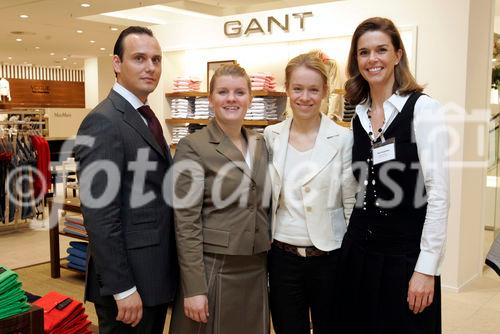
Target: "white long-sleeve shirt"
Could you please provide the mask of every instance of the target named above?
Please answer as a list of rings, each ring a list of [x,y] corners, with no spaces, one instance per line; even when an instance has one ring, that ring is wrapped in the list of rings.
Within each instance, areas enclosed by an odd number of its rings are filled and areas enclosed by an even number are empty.
[[[448,138],[445,121],[444,114],[440,109],[440,103],[426,95],[422,95],[415,104],[413,122],[418,154],[423,173],[428,205],[420,245],[421,250],[416,264],[415,271],[431,275],[439,275],[441,271],[441,266],[444,255],[449,204],[449,182],[447,158],[448,146]],[[394,94],[383,103],[384,114],[386,122],[383,127],[383,132],[391,124],[397,113],[401,112],[410,95],[404,96]],[[368,133],[370,132],[370,121],[367,113],[371,102],[367,102],[356,106],[356,113],[364,130]]]

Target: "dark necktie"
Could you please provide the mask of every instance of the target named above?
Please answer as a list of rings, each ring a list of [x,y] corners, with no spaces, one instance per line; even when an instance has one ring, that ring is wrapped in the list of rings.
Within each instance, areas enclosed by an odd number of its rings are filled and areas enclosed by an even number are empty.
[[[166,143],[163,134],[161,126],[159,121],[152,110],[148,105],[143,105],[137,109],[142,116],[146,119],[149,128],[161,148],[163,153],[167,152],[166,151]]]

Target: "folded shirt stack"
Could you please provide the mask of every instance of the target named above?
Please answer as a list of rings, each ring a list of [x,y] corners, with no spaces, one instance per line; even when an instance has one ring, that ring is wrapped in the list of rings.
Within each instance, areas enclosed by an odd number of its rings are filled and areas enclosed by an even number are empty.
[[[258,90],[271,91],[275,91],[276,89],[276,80],[274,75],[272,74],[260,73],[249,74],[251,82],[251,88],[253,91]]]
[[[88,243],[86,242],[74,241],[70,241],[70,246],[67,250],[68,256],[67,261],[68,259],[68,267],[84,272],[86,271],[86,265],[87,251]]]
[[[44,310],[44,332],[48,334],[89,334],[93,333],[88,328],[91,323],[88,319],[82,303],[68,296],[55,292],[51,292],[32,303],[43,308]]]
[[[200,87],[201,81],[199,78],[195,77],[178,77],[174,79],[173,86],[173,91],[176,92],[200,91]]]
[[[189,131],[187,126],[176,126],[172,128],[172,143],[177,144],[180,140],[181,139],[189,134]]]
[[[64,225],[63,232],[73,235],[81,237],[88,237],[85,227],[83,223],[83,216],[81,215],[66,215],[63,224]]]
[[[176,99],[172,99],[170,107],[171,109],[171,117],[174,118],[188,118],[193,117],[194,107],[194,102],[192,99],[182,98],[174,98]]]
[[[193,118],[198,119],[207,119],[212,116],[209,105],[208,98],[204,97],[200,97],[195,99],[194,106],[195,106],[194,110],[194,114]]]
[[[28,311],[30,308],[25,293],[22,289],[22,283],[18,279],[18,274],[0,265],[0,319],[6,318],[12,316]]]

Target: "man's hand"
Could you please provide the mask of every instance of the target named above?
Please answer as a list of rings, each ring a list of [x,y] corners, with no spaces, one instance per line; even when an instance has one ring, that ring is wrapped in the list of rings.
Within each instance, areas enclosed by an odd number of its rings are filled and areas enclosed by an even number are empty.
[[[116,320],[130,325],[134,327],[139,323],[142,318],[143,312],[143,307],[141,297],[137,291],[131,295],[125,298],[120,300],[116,300],[117,307],[118,311],[117,315]]]
[[[415,314],[420,313],[428,306],[432,304],[434,293],[434,276],[421,273],[417,272],[414,272],[410,280],[409,285],[407,301],[409,305],[410,310]]]
[[[191,319],[197,322],[207,323],[209,315],[208,308],[208,300],[206,295],[197,295],[192,297],[184,298],[184,311],[186,316]]]

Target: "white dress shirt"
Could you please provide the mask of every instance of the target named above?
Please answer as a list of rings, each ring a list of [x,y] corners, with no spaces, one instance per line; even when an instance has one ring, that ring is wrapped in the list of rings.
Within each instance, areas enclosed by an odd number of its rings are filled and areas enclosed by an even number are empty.
[[[444,114],[440,109],[440,103],[426,95],[422,95],[415,103],[413,125],[418,154],[423,173],[428,205],[420,245],[420,253],[416,264],[415,271],[430,275],[439,275],[444,254],[449,203],[449,183],[447,159],[448,141]],[[396,93],[383,103],[384,114],[386,122],[383,127],[384,132],[394,119],[397,113],[401,112],[410,95],[401,96]],[[371,101],[367,102],[356,106],[356,113],[364,130],[369,134],[371,126],[367,113]]]
[[[112,89],[120,95],[130,103],[133,107],[136,110],[142,106],[148,104],[146,103],[142,103],[142,101],[136,96],[117,82],[115,82]],[[147,125],[148,125],[147,120],[143,117],[141,113],[139,113],[139,114],[145,123]]]

